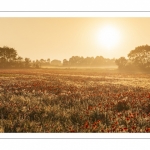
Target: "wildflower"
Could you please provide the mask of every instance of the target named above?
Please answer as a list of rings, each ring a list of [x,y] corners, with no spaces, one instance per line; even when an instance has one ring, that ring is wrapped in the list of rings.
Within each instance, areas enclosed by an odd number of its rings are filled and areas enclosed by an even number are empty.
[[[89,126],[88,120],[84,125],[85,128],[88,128]]]
[[[125,127],[124,130],[127,131],[129,129]]]

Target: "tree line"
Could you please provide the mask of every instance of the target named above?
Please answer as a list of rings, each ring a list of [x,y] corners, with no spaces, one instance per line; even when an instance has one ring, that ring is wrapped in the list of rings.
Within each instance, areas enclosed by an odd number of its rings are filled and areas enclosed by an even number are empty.
[[[150,71],[150,46],[148,45],[144,45],[140,46],[134,48],[136,49],[130,51],[129,55],[128,53],[128,58],[126,59],[125,57],[121,57],[115,61],[118,66],[118,69],[121,70],[137,71]]]
[[[81,56],[82,57],[78,56],[72,56],[69,60],[65,59],[63,61],[63,66],[67,66],[80,67],[104,67],[109,66],[113,66],[117,65],[115,63],[115,59],[104,58],[103,56],[96,56],[95,58],[93,57],[87,57],[85,58]]]
[[[3,46],[5,47],[0,47],[0,68],[39,68],[40,66],[40,61],[36,60],[38,61],[31,61],[31,59],[29,58],[24,58],[18,55],[16,50],[13,48],[9,48],[11,47]]]
[[[40,68],[44,66],[47,67],[51,66],[78,67],[102,67],[113,66],[117,65],[119,70],[133,70],[133,71],[137,70],[146,71],[150,71],[150,46],[148,45],[137,46],[133,51],[132,49],[128,55],[128,58],[122,57],[121,57],[118,59],[112,58],[114,59],[104,58],[103,56],[89,57],[83,58],[85,57],[79,56],[73,56],[67,60],[68,59],[64,59],[62,62],[59,60],[55,59],[51,61],[50,58],[46,59],[47,60],[43,59],[33,61],[29,58],[24,58],[18,55],[16,50],[14,48],[6,47],[8,46],[0,47],[0,68]]]
[[[115,64],[115,59],[104,58],[103,56],[89,57],[83,58],[85,57],[76,56],[72,56],[69,60],[65,59],[61,62],[60,60],[55,59],[51,61],[50,58],[46,59],[47,60],[43,59],[33,61],[29,58],[24,58],[18,55],[16,50],[13,48],[9,48],[11,47],[3,46],[5,47],[0,47],[0,68],[40,68],[44,66],[45,67],[52,66],[56,66],[73,67],[98,67],[105,66],[103,67],[110,66],[114,66]]]

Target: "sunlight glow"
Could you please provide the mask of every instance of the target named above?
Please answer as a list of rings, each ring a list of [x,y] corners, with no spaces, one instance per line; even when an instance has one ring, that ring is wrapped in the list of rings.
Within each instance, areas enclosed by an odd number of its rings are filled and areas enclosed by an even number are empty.
[[[119,30],[116,30],[118,29],[112,26],[106,26],[102,28],[98,34],[98,39],[100,44],[108,50],[110,50],[119,44],[120,39],[120,35]]]

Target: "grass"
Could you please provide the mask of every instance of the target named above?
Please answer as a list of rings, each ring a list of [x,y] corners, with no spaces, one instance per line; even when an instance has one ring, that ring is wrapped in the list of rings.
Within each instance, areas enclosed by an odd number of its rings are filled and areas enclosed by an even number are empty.
[[[12,132],[16,133],[20,132],[27,133],[25,132],[36,133],[47,133],[51,132],[55,133],[59,132],[60,133],[78,132],[82,133],[89,132],[103,132],[108,133],[129,132],[134,133],[141,132],[143,133],[150,132],[150,107],[149,109],[150,101],[150,74],[142,73],[121,73],[116,70],[93,68],[73,68],[65,69],[52,68],[50,69],[30,69],[18,70],[14,69],[10,70],[4,69],[0,71],[0,132],[10,133]]]

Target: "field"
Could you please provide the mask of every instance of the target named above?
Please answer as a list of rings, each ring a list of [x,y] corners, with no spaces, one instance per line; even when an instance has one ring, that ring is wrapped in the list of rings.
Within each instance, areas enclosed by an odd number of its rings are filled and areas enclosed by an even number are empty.
[[[50,69],[29,69],[23,70],[8,69],[0,70],[0,132],[10,133],[12,132],[16,133],[20,132],[27,133],[47,133],[51,132],[56,133],[80,132],[81,133],[90,132],[119,133],[117,132],[141,133],[150,132],[150,74],[142,73],[120,73],[115,70],[93,69],[88,68],[76,69],[77,68],[69,69],[60,69],[52,68]]]

